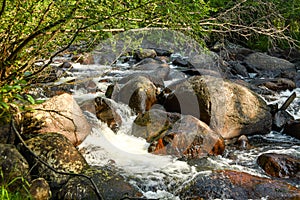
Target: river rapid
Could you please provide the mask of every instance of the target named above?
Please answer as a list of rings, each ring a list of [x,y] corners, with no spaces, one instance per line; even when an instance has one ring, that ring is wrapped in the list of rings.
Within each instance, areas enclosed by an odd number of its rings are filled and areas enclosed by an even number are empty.
[[[180,199],[176,195],[179,190],[187,183],[197,176],[201,175],[205,176],[213,170],[220,169],[231,169],[245,172],[262,177],[267,177],[263,171],[257,166],[256,161],[257,157],[263,153],[280,153],[292,155],[300,159],[300,141],[292,137],[273,131],[266,135],[255,135],[249,137],[250,143],[257,147],[247,150],[241,150],[226,148],[224,155],[220,156],[208,157],[201,159],[201,165],[179,160],[175,157],[150,154],[147,150],[149,145],[145,139],[140,138],[130,135],[131,126],[136,116],[127,105],[116,103],[114,105],[122,118],[122,124],[117,133],[115,133],[104,123],[98,120],[95,115],[86,111],[85,113],[89,121],[93,126],[92,132],[79,147],[80,150],[84,150],[84,156],[88,163],[96,166],[115,165],[131,184],[135,185],[148,199]],[[88,79],[96,85],[97,91],[90,92],[83,87],[74,88],[73,95],[79,104],[87,100],[95,98],[97,96],[105,97],[105,93],[106,89],[111,82],[115,82],[121,78],[132,73],[136,73],[136,70],[131,70],[129,64],[121,64],[112,66],[74,64],[72,79],[76,78],[76,81],[84,80]],[[283,104],[292,92],[296,92],[297,97],[289,107],[288,112],[293,115],[296,119],[300,118],[300,87],[292,91],[285,91],[275,95],[267,97],[269,103],[274,103]],[[300,184],[293,182],[296,187],[300,187]],[[176,66],[172,66],[172,69],[176,70]],[[68,80],[60,80],[63,82]],[[170,85],[170,82],[165,83]]]
[[[230,169],[243,172],[262,177],[268,177],[262,169],[257,165],[256,161],[259,155],[272,152],[285,154],[300,158],[300,141],[292,137],[279,132],[273,131],[265,135],[254,135],[248,137],[252,148],[245,150],[241,150],[227,146],[223,155],[217,156],[210,156],[199,159],[197,162],[182,160],[172,156],[165,156],[148,153],[148,149],[149,145],[144,138],[138,138],[130,134],[133,122],[136,117],[134,113],[127,105],[115,102],[111,104],[121,117],[122,123],[117,132],[113,132],[105,123],[98,120],[95,114],[83,110],[88,120],[92,126],[92,132],[78,147],[89,164],[95,166],[101,166],[112,165],[116,167],[121,175],[125,177],[127,181],[133,185],[148,199],[180,200],[178,195],[182,188],[196,177],[209,175],[214,170]],[[69,75],[55,83],[57,86],[71,81],[75,83],[72,92],[74,97],[79,105],[96,97],[105,97],[105,93],[109,85],[117,82],[122,78],[132,74],[141,72],[151,73],[151,70],[146,70],[139,71],[131,61],[131,57],[127,57],[125,63],[120,56],[109,64],[104,64],[96,61],[103,59],[102,54],[97,54],[93,57],[97,64],[85,64],[73,63],[73,68],[69,71]],[[300,119],[300,87],[292,91],[288,90],[270,95],[265,95],[261,97],[269,104],[278,103],[279,107],[283,104],[288,97],[294,92],[296,93],[296,98],[286,110],[296,119]],[[180,57],[184,58],[192,55],[179,54],[180,48],[174,44],[183,39],[181,38],[175,38],[173,42],[169,37],[171,33],[167,32],[162,35],[159,44],[155,44],[156,48],[168,49],[172,49],[174,53],[170,57]],[[178,80],[186,77],[186,75],[180,72],[180,67],[167,62],[170,69],[170,74],[177,74],[174,79],[164,81],[164,85],[166,86]],[[132,36],[126,37],[124,36],[115,38],[115,40],[123,42],[118,55],[122,55],[124,44],[133,38]],[[181,48],[198,48],[197,45],[193,45],[184,38],[184,42],[187,46],[180,44]],[[290,180],[291,184],[300,188],[300,181]],[[247,81],[256,74],[251,74],[249,78],[238,77]],[[154,33],[150,36],[155,39],[159,34]],[[163,43],[164,36],[168,36],[167,42]],[[110,55],[114,52],[109,51]]]

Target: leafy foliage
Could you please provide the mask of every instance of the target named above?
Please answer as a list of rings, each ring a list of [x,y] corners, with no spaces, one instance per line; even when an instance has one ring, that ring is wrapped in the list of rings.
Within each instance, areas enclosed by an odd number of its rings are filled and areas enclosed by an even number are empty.
[[[30,186],[28,182],[25,178],[21,177],[17,177],[13,179],[9,182],[7,183],[3,181],[4,179],[4,175],[2,171],[0,171],[0,199],[3,200],[22,200],[26,199],[27,200],[33,199],[30,194],[29,190],[28,189]],[[19,188],[12,190],[11,191],[11,186],[14,184],[16,184],[16,182],[21,183]]]
[[[87,49],[92,48],[99,40],[109,37],[116,31],[124,31],[132,29],[156,27],[177,30],[193,36],[197,41],[213,41],[226,39],[260,48],[267,48],[272,45],[299,45],[299,18],[300,0],[291,0],[287,1],[279,0],[268,1],[264,0],[240,0],[236,1],[222,0],[175,0],[171,1],[155,0],[72,0],[68,1],[60,0],[30,0],[26,1],[14,0],[0,0],[0,7],[0,98],[0,117],[9,110],[9,106],[18,101],[22,103],[25,98],[33,103],[33,99],[25,95],[24,87],[40,80],[40,75],[51,63],[55,57],[65,50],[72,44],[76,43],[80,45],[84,44]],[[43,65],[35,64],[43,58]]]

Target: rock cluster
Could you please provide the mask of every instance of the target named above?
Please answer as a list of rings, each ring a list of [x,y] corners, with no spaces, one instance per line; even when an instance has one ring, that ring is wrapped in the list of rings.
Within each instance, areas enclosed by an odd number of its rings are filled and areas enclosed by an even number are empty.
[[[92,183],[87,177],[91,178],[99,189],[100,195],[107,199],[121,199],[127,196],[139,198],[143,195],[131,185],[113,168],[98,168],[89,166],[82,155],[76,148],[91,132],[91,127],[84,115],[82,110],[91,112],[100,120],[106,123],[116,133],[123,122],[118,110],[118,103],[128,105],[136,115],[130,134],[143,138],[149,143],[148,152],[161,155],[169,155],[196,163],[202,158],[211,156],[224,155],[231,144],[237,144],[236,148],[242,151],[253,148],[247,137],[254,134],[266,134],[275,128],[299,139],[299,121],[285,113],[285,109],[267,105],[260,95],[273,93],[282,90],[298,88],[300,77],[297,72],[299,66],[284,59],[256,52],[238,46],[225,49],[215,49],[216,52],[200,52],[188,58],[171,56],[171,52],[159,49],[139,49],[132,54],[131,67],[138,72],[131,74],[108,87],[105,97],[96,97],[79,105],[70,94],[65,93],[57,95],[41,104],[33,107],[34,111],[23,114],[19,126],[26,144],[20,142],[9,125],[4,125],[0,130],[0,166],[4,177],[3,182],[8,183],[18,176],[24,176],[31,185],[30,194],[37,199],[95,199],[100,197]],[[278,154],[262,154],[257,159],[257,164],[271,177],[276,177],[281,180],[258,177],[247,173],[228,170],[214,170],[207,176],[197,175],[194,180],[184,185],[177,195],[184,199],[230,198],[236,199],[249,198],[254,199],[266,197],[273,199],[300,199],[300,189],[284,181],[288,177],[299,181],[299,158]],[[98,62],[89,56],[87,63]],[[130,61],[125,55],[122,59],[126,62]],[[166,86],[165,81],[173,82]],[[177,66],[175,71],[170,65]],[[254,73],[257,78],[251,79]],[[37,159],[32,152],[41,159]],[[45,165],[42,160],[50,166]]]

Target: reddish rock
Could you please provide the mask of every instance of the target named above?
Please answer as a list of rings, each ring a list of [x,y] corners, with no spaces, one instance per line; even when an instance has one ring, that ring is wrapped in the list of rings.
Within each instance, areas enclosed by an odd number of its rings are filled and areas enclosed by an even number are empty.
[[[31,137],[36,134],[42,133],[55,132],[65,135],[75,146],[79,145],[86,137],[90,132],[91,128],[87,120],[83,114],[79,106],[74,99],[72,95],[66,93],[61,95],[54,97],[41,104],[34,106],[35,111],[26,113],[23,120],[24,128],[23,134],[30,138]]]
[[[100,97],[96,97],[94,101],[95,107],[95,113],[97,117],[97,118],[106,123],[107,123],[108,127],[110,127],[113,131],[117,131],[118,129],[118,127],[120,127],[122,123],[121,117],[117,112],[117,106],[114,106],[112,105],[116,103],[112,101],[114,100]]]
[[[293,81],[288,79],[282,78],[276,78],[278,79],[274,79],[270,81],[265,82],[262,84],[260,84],[266,87],[271,90],[276,91],[288,90],[292,90],[296,88],[296,83]]]
[[[268,174],[272,176],[282,178],[286,178],[295,177],[300,171],[300,159],[295,158],[291,156],[283,154],[267,153],[260,155],[257,160],[258,165]],[[299,176],[300,179],[300,173],[298,176]]]
[[[237,141],[238,148],[241,150],[246,150],[251,148],[251,146],[248,139],[245,135],[243,135],[239,137]]]
[[[208,175],[198,175],[194,180],[187,184],[183,186],[184,190],[180,192],[179,196],[183,199],[250,199],[260,199],[264,198],[271,199],[281,199],[292,200],[300,198],[300,189],[297,188],[287,183],[281,181],[264,178],[256,176],[243,172],[234,171],[228,170],[222,171],[214,171]]]
[[[156,141],[152,142],[148,150],[150,152],[157,154],[162,154],[173,155],[180,158],[183,157],[188,159],[195,158],[203,157],[209,155],[219,155],[223,153],[225,146],[223,138],[218,134],[213,131],[204,123],[192,116],[183,116],[180,120],[176,121],[170,130],[169,130],[164,134],[160,135]]]

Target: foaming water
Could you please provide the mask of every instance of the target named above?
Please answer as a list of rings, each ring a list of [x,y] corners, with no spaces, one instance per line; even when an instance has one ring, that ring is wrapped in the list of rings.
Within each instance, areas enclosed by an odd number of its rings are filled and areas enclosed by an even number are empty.
[[[87,137],[79,147],[88,163],[95,166],[115,165],[131,184],[137,187],[143,194],[146,198],[153,199],[179,200],[178,193],[182,186],[191,181],[197,176],[210,174],[212,170],[223,169],[228,169],[246,172],[261,177],[267,177],[257,165],[256,162],[257,157],[263,153],[282,153],[295,156],[300,157],[300,141],[292,137],[275,132],[272,132],[266,135],[257,135],[249,137],[249,141],[259,145],[247,150],[228,149],[227,155],[204,158],[206,166],[200,166],[176,159],[175,157],[150,154],[147,150],[149,146],[145,139],[140,138],[130,135],[132,123],[136,117],[128,106],[114,102],[111,104],[122,119],[122,123],[117,133],[115,133],[104,123],[98,120],[94,114],[85,111],[85,113],[89,121],[93,126],[91,134]],[[75,76],[79,81],[88,78],[95,83],[100,91],[93,93],[89,93],[82,88],[74,91],[74,97],[80,103],[99,96],[103,97],[106,89],[108,85],[124,76],[133,72],[127,68],[126,71],[119,68],[112,69],[111,67],[92,65],[85,66],[79,65],[75,65]],[[280,107],[292,93],[296,92],[297,96],[287,110],[296,118],[300,118],[300,89],[298,88],[293,91],[285,91],[271,98],[268,103],[278,103]],[[173,80],[164,83],[166,85],[171,84]],[[101,81],[107,79],[111,82]]]
[[[114,164],[123,171],[123,175],[129,179],[131,184],[135,185],[137,187],[143,192],[145,197],[149,198],[170,199],[176,199],[178,198],[169,192],[178,188],[185,182],[192,179],[197,173],[195,167],[188,165],[186,162],[177,160],[171,156],[165,156],[150,154],[147,150],[149,145],[144,139],[135,137],[128,134],[129,130],[128,122],[132,120],[133,116],[128,116],[127,123],[121,127],[116,135],[105,123],[98,121],[91,113],[86,113],[89,120],[93,125],[92,133],[87,137],[79,147],[88,163],[92,165],[101,166],[109,164]]]
[[[288,106],[287,111],[296,119],[300,119],[300,88],[297,88],[291,91],[289,90],[283,91],[276,95],[271,97],[273,99],[269,101],[268,102],[267,100],[268,104],[273,104],[277,103],[279,107],[279,109],[282,105],[290,95],[294,92],[296,93],[296,97],[289,107]]]

